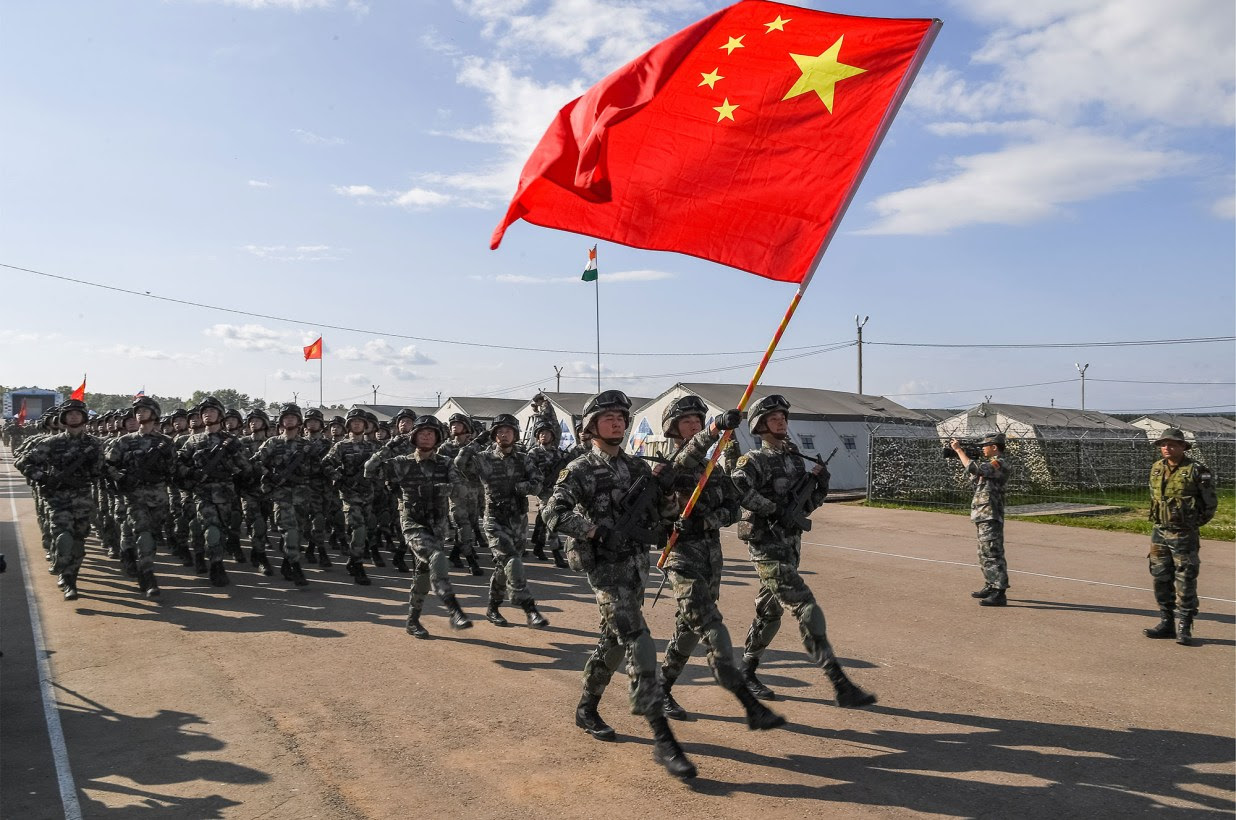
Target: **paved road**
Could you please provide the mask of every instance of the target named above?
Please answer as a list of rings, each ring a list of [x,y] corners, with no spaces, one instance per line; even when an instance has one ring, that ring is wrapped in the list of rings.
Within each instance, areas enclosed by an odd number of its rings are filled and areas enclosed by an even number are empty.
[[[837,709],[824,676],[806,662],[794,623],[786,622],[763,666],[790,726],[767,734],[746,731],[737,702],[712,682],[703,658],[693,660],[675,693],[699,719],[675,727],[702,774],[688,785],[672,781],[651,760],[647,725],[628,713],[619,677],[601,707],[620,735],[617,744],[594,742],[571,723],[584,659],[595,639],[595,607],[581,578],[532,559],[529,579],[552,628],[477,626],[454,636],[435,601],[423,620],[435,639],[419,642],[403,633],[407,576],[377,569],[374,587],[356,588],[341,569],[309,570],[312,585],[302,591],[228,563],[234,584],[220,591],[160,555],[161,603],[147,602],[91,539],[77,602],[63,603],[46,568],[28,495],[7,461],[0,468],[0,547],[10,562],[0,581],[0,817],[65,817],[63,792],[85,817],[386,818],[420,813],[481,818],[630,816],[635,812],[683,817],[926,816],[961,817],[1210,817],[1233,812],[1236,573],[1231,543],[1204,543],[1197,648],[1142,638],[1155,616],[1142,537],[1012,521],[1006,530],[1013,582],[1009,608],[981,610],[966,594],[980,585],[971,524],[959,516],[826,505],[805,540],[803,569],[826,613],[833,642],[858,683],[880,694],[880,704],[863,712]],[[752,615],[753,576],[741,543],[725,533],[728,572],[721,607],[738,644]],[[54,707],[45,712],[25,577],[33,590]],[[479,618],[486,590],[469,576],[454,577],[463,606]],[[662,602],[648,618],[660,648],[671,631],[673,609]],[[62,765],[57,770],[47,712],[63,727]]]

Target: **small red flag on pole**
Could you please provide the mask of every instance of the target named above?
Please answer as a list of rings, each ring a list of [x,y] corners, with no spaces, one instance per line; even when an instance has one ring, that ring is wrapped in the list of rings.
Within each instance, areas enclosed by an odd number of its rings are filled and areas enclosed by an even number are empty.
[[[19,426],[25,423],[27,412],[27,404],[25,399],[23,399],[18,413],[16,418],[16,422]]]
[[[320,338],[303,348],[304,358],[306,361],[314,359],[322,359],[322,351],[323,337],[318,337]]]
[[[70,399],[84,401],[84,397],[86,389],[86,376],[84,373],[82,384],[76,389],[71,392]]]

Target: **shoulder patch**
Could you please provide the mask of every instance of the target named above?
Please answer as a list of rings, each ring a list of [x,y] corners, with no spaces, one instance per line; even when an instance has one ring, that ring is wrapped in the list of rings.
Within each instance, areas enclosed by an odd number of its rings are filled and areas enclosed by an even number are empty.
[[[750,459],[749,454],[744,454],[739,457],[736,463],[736,468],[743,468],[749,463]]]
[[[561,483],[567,476],[569,471],[567,468],[563,468],[559,473],[555,483]]]

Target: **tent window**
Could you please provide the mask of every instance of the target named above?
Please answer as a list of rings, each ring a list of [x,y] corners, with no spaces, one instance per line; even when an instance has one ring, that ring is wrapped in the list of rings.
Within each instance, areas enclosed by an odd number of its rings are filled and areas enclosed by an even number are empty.
[[[856,450],[856,441],[855,436],[849,435],[841,435],[841,439],[846,450]]]
[[[815,449],[814,442],[814,435],[800,435],[803,450],[804,449],[811,450]]]

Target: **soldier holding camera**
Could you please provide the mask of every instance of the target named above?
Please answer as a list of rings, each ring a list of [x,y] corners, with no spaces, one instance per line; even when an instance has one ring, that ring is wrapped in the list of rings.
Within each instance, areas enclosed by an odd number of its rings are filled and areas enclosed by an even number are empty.
[[[981,606],[1003,606],[1007,605],[1006,594],[1009,584],[1003,537],[1005,487],[1010,474],[1009,467],[1003,456],[1006,445],[1005,434],[993,433],[985,436],[980,442],[982,458],[973,458],[963,443],[956,439],[950,441],[949,446],[961,462],[975,488],[971,508],[971,520],[976,524],[979,562],[985,580],[984,588],[971,593]]]

